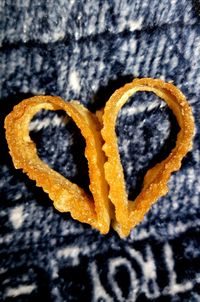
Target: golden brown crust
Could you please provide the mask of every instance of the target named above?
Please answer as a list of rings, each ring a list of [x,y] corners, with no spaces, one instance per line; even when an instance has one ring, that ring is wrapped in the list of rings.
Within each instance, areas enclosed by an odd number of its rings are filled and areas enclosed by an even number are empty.
[[[60,97],[44,96],[37,96],[23,101],[15,107],[5,120],[6,136],[11,155],[15,167],[24,171],[31,179],[35,180],[37,185],[43,188],[54,202],[54,206],[61,212],[70,212],[73,218],[97,228],[102,234],[106,234],[109,230],[111,220],[113,220],[113,226],[120,236],[127,236],[132,228],[139,223],[155,201],[168,192],[167,183],[172,172],[176,171],[180,168],[182,159],[191,148],[194,131],[194,122],[191,109],[184,96],[175,86],[157,79],[143,78],[145,79],[136,79],[132,82],[117,90],[111,97],[103,110],[97,112],[96,116],[88,111],[83,105],[76,101],[66,103]],[[132,95],[138,91],[149,91],[154,93],[165,101],[174,113],[180,127],[175,147],[171,152],[168,157],[148,170],[144,178],[143,187],[140,193],[134,201],[128,201],[123,170],[120,159],[115,128],[116,121],[119,111]],[[53,110],[64,110],[74,121],[79,128],[86,141],[85,155],[88,161],[90,188],[93,198],[89,197],[82,189],[53,170],[38,157],[36,147],[29,135],[29,124],[33,116],[42,109]],[[103,147],[104,153],[102,149],[103,142],[105,142]],[[113,207],[116,209],[114,214]]]
[[[49,194],[50,198],[54,201],[55,208],[62,212],[70,212],[73,218],[85,223],[89,224],[93,227],[99,229],[101,233],[105,234],[109,231],[110,223],[110,204],[108,198],[108,188],[105,179],[103,166],[105,161],[105,157],[102,151],[102,138],[99,131],[100,127],[96,116],[91,113],[78,102],[74,101],[66,104],[60,97],[46,96],[37,96],[23,101],[15,107],[13,111],[7,116],[5,121],[6,135],[7,140],[10,151],[15,167],[24,171],[31,179],[36,181],[37,186],[42,187],[45,192]],[[53,110],[64,110],[74,121],[80,129],[82,134],[86,141],[85,155],[88,161],[90,181],[90,189],[94,199],[90,198],[84,191],[75,184],[66,179],[38,158],[36,147],[29,135],[29,124],[33,116],[42,109]]]
[[[170,83],[166,83],[161,80],[148,78],[136,79],[134,81],[115,91],[107,103],[104,109],[102,135],[105,142],[103,149],[108,159],[104,166],[106,179],[110,188],[109,197],[115,208],[116,221],[114,223],[114,227],[121,236],[127,236],[132,228],[140,222],[151,206],[160,197],[164,195],[168,192],[168,188],[167,183],[172,172],[176,171],[180,168],[182,159],[191,148],[194,131],[194,122],[191,109],[184,96],[179,89]],[[171,109],[176,117],[180,128],[177,138],[176,145],[167,158],[155,166],[147,172],[144,178],[143,187],[140,193],[134,201],[128,201],[124,177],[123,170],[120,160],[115,130],[115,126],[118,113],[122,106],[127,102],[129,97],[138,91],[148,91],[153,92],[165,101]]]

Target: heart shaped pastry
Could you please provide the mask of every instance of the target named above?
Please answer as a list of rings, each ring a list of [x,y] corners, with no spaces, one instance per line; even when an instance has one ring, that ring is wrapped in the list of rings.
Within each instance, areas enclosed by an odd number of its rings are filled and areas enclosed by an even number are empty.
[[[102,114],[98,114],[98,118],[77,101],[65,102],[60,97],[46,96],[36,96],[23,101],[15,107],[5,120],[6,137],[15,168],[21,169],[45,191],[53,201],[55,208],[62,212],[70,212],[73,218],[91,225],[105,235],[109,230],[111,221],[114,228],[122,237],[128,235],[133,227],[140,222],[155,201],[168,192],[167,183],[172,172],[180,168],[182,159],[191,148],[194,131],[194,122],[191,109],[184,96],[174,85],[158,80],[146,78],[136,80],[115,91],[107,103]],[[128,201],[122,165],[121,165],[115,130],[116,119],[119,111],[131,96],[138,91],[148,91],[153,92],[167,103],[176,117],[180,128],[177,138],[176,145],[167,158],[148,171],[145,176],[141,192],[134,201]],[[87,195],[85,191],[59,174],[51,168],[38,157],[36,147],[29,135],[29,124],[33,116],[42,109],[53,110],[64,110],[76,123],[86,141],[85,155],[88,161],[90,188],[93,198]]]

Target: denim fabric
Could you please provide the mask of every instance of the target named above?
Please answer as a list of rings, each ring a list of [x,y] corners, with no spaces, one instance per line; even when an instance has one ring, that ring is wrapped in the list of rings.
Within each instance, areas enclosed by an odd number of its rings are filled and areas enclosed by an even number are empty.
[[[131,302],[156,301],[200,301],[200,159],[199,121],[200,117],[200,4],[198,0],[116,0],[112,1],[92,0],[78,1],[60,0],[56,1],[2,0],[0,4],[0,194],[0,301],[7,301],[67,301],[127,301]],[[69,214],[60,213],[53,208],[52,202],[44,192],[20,170],[15,170],[7,147],[3,125],[5,117],[21,100],[33,95],[43,94],[60,96],[66,100],[78,99],[93,112],[103,106],[114,91],[136,77],[152,77],[174,82],[185,94],[192,108],[195,117],[196,131],[193,149],[184,159],[180,171],[173,174],[169,182],[170,193],[158,200],[141,223],[133,230],[128,238],[121,240],[113,230],[105,236],[87,226],[72,219]],[[174,117],[164,102],[151,93],[141,92],[130,98],[129,102],[121,110],[117,120],[116,130],[119,149],[125,176],[127,189],[130,199],[134,199],[140,190],[145,172],[158,161],[167,156],[175,143],[178,127]],[[61,112],[42,111],[34,117],[30,125],[30,133],[37,146],[39,156],[61,174],[88,190],[89,181],[87,173],[87,164],[84,154],[85,143],[73,121]]]

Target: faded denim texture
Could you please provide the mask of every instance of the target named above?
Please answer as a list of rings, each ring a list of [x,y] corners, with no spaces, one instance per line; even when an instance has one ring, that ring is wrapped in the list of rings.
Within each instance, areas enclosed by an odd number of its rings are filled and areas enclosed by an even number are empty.
[[[155,0],[75,1],[60,0],[20,1],[2,0],[0,4],[0,202],[0,301],[7,301],[66,301],[127,301],[131,302],[156,301],[200,301],[200,159],[200,141],[199,136],[200,102],[200,3],[196,0]],[[154,205],[141,224],[134,229],[128,238],[122,240],[112,230],[107,236],[101,236],[97,231],[72,219],[69,214],[62,214],[56,211],[47,195],[31,181],[19,170],[14,169],[7,147],[3,126],[5,116],[23,99],[33,95],[43,94],[60,96],[66,100],[78,99],[93,112],[102,107],[115,90],[136,77],[152,77],[174,82],[185,94],[192,108],[195,117],[196,131],[193,149],[184,159],[180,170],[172,175],[169,184],[170,191]],[[178,129],[175,119],[164,102],[151,93],[137,93],[122,109],[117,120],[116,132],[129,195],[133,200],[139,192],[144,174],[147,169],[166,156],[174,145]],[[56,170],[87,190],[88,186],[87,163],[84,157],[84,141],[73,122],[61,112],[55,113],[44,111],[35,116],[30,126],[31,136],[37,146],[40,157]]]

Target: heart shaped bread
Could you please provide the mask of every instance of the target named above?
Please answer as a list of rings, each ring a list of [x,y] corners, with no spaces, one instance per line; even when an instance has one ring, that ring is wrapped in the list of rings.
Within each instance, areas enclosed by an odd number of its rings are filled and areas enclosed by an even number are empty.
[[[70,212],[72,217],[97,229],[103,234],[108,233],[111,224],[121,237],[127,236],[133,227],[139,223],[155,201],[168,192],[167,183],[172,172],[176,171],[180,168],[182,159],[192,147],[192,140],[194,133],[194,121],[191,109],[185,97],[180,90],[170,83],[166,83],[161,80],[145,78],[143,79],[136,79],[132,82],[117,90],[108,101],[103,111],[97,115],[93,114],[77,101],[66,102],[59,97],[47,96],[36,96],[19,103],[5,119],[6,136],[10,152],[15,168],[21,169],[45,191],[53,201],[56,209],[62,212]],[[120,159],[115,130],[116,122],[119,111],[129,98],[139,91],[148,91],[154,93],[166,102],[175,116],[180,127],[175,146],[166,159],[157,164],[146,173],[141,191],[134,201],[128,201],[123,170]],[[91,197],[77,185],[71,182],[52,169],[38,157],[36,147],[29,135],[29,125],[32,118],[40,109],[55,110],[64,110],[75,122],[86,142],[85,155],[88,162]]]

